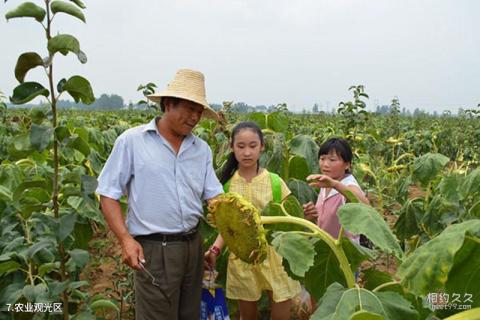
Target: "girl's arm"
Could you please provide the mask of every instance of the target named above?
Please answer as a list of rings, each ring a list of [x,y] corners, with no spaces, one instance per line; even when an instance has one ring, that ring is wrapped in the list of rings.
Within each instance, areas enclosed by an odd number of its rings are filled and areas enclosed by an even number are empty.
[[[334,188],[340,193],[346,197],[344,198],[348,198],[346,195],[346,191],[349,191],[353,193],[361,202],[365,204],[370,205],[370,203],[360,188],[355,185],[346,185],[342,183],[339,181],[335,181],[332,186],[332,188]]]
[[[310,181],[309,185],[320,188],[333,188],[346,197],[346,192],[349,191],[351,192],[363,203],[370,205],[369,201],[359,187],[354,185],[346,185],[339,181],[335,180],[328,176],[319,174],[315,174],[307,177],[307,181]]]
[[[224,241],[221,235],[219,233],[216,239],[213,244],[205,254],[204,261],[204,268],[210,270],[215,269],[216,263],[216,261],[218,257],[221,253],[221,251],[224,245]]]

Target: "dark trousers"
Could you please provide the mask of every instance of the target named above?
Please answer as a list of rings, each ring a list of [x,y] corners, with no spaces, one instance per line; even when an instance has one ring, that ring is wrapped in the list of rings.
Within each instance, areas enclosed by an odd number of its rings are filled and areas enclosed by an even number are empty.
[[[137,240],[142,245],[146,262],[143,266],[150,271],[169,299],[171,303],[167,301],[159,288],[152,284],[152,278],[145,272],[135,270],[135,320],[176,320],[196,320],[200,318],[201,293],[203,270],[203,257],[202,238],[199,231],[191,240],[185,241],[164,242],[141,239]]]

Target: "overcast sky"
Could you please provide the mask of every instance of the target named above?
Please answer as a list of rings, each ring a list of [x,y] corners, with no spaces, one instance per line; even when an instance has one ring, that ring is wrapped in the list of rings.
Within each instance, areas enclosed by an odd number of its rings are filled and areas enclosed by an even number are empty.
[[[87,24],[68,16],[59,14],[53,22],[56,32],[73,34],[80,42],[90,61],[82,66],[73,55],[55,57],[55,80],[77,74],[84,76],[91,81],[95,95],[116,93],[124,97],[126,103],[139,100],[142,96],[135,90],[140,83],[154,82],[162,89],[179,68],[187,67],[205,72],[208,98],[209,103],[220,103],[226,100],[242,101],[252,105],[286,103],[293,110],[311,109],[315,102],[328,112],[340,102],[351,98],[348,87],[355,84],[364,84],[370,97],[370,105],[389,104],[394,96],[398,96],[402,107],[442,111],[448,108],[455,111],[458,107],[471,108],[480,103],[480,1],[474,0],[364,0],[261,1],[197,0],[139,0],[133,1],[85,0]],[[43,29],[32,19],[13,19],[7,22],[3,17],[0,21],[1,48],[0,71],[0,90],[9,96],[16,84],[13,71],[18,55],[27,51],[36,51],[44,57],[46,50]],[[39,80],[46,85],[43,70],[36,68],[27,75],[27,80]],[[22,2],[11,0],[0,4],[2,15]]]

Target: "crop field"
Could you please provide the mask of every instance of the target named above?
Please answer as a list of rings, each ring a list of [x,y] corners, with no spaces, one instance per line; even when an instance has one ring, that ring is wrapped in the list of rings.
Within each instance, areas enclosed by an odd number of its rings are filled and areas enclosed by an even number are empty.
[[[316,200],[317,191],[306,184],[305,177],[318,170],[317,152],[319,144],[331,136],[348,137],[354,150],[353,172],[366,192],[374,209],[348,207],[343,222],[346,229],[366,235],[373,244],[371,249],[353,245],[345,238],[328,245],[329,238],[315,242],[306,235],[295,234],[289,228],[269,226],[272,235],[270,239],[285,258],[285,268],[292,277],[298,278],[324,312],[314,315],[311,319],[323,319],[323,314],[334,314],[336,309],[347,310],[347,305],[359,305],[349,312],[379,313],[386,319],[440,319],[465,310],[441,307],[456,297],[458,309],[479,307],[479,298],[480,174],[479,164],[480,122],[474,115],[431,117],[401,117],[394,112],[389,115],[359,114],[313,115],[294,115],[283,109],[272,113],[232,114],[226,108],[224,122],[202,121],[195,129],[195,134],[208,142],[213,151],[215,169],[221,168],[229,152],[229,130],[239,120],[253,120],[261,125],[266,137],[266,147],[261,159],[261,165],[281,175],[299,201],[283,204],[289,215],[302,217],[303,213],[299,204]],[[100,317],[128,319],[132,317],[132,273],[121,261],[118,245],[108,232],[95,194],[96,180],[117,136],[127,128],[145,123],[157,114],[156,110],[105,112],[60,111],[55,131],[58,144],[58,214],[52,201],[54,168],[53,139],[48,109],[37,108],[30,110],[3,110],[1,115],[0,172],[0,293],[3,315],[7,316],[6,306],[21,303],[60,302],[62,297],[68,300],[69,313],[82,320]],[[299,301],[293,318],[307,317],[312,313],[311,304]],[[203,223],[205,249],[213,240],[216,230]],[[224,282],[225,258],[219,262],[220,282]],[[271,205],[268,215],[282,215],[283,211]],[[356,270],[361,270],[357,285],[349,279]],[[348,270],[341,269],[346,260]]]
[[[339,103],[334,114],[292,114],[284,103],[267,112],[234,113],[231,102],[222,103],[221,121],[202,120],[193,132],[208,143],[213,153],[213,165],[218,174],[230,153],[230,131],[237,121],[248,120],[257,122],[265,136],[265,148],[260,159],[260,164],[286,181],[293,195],[280,203],[270,203],[262,212],[262,221],[267,231],[267,240],[283,258],[283,266],[287,273],[302,284],[303,292],[294,302],[291,319],[388,320],[480,319],[480,112],[478,108],[463,110],[454,116],[447,112],[439,116],[419,114],[412,117],[401,115],[398,98],[393,100],[388,113],[379,115],[366,110],[368,96],[362,84],[350,88],[352,100]],[[19,84],[11,93],[0,94],[0,319],[133,319],[133,272],[121,260],[121,249],[105,223],[96,193],[97,179],[117,137],[127,129],[147,122],[160,113],[153,105],[143,110],[95,111],[59,109],[59,99],[69,96],[77,103],[89,105],[96,100],[89,80],[79,75],[58,79],[55,75],[57,59],[67,55],[75,56],[81,64],[87,63],[87,54],[81,50],[80,41],[70,34],[64,34],[56,23],[57,14],[85,23],[84,4],[81,0],[45,0],[39,5],[32,2],[21,2],[4,14],[7,20],[31,20],[41,32],[41,40],[47,52],[20,52],[12,72]],[[354,196],[337,212],[342,226],[338,240],[304,219],[301,205],[317,199],[318,191],[307,184],[306,176],[319,172],[318,147],[327,139],[333,136],[347,138],[354,151],[353,172],[372,205],[359,204]],[[215,238],[218,231],[204,220],[200,226],[206,251]],[[224,250],[217,264],[219,284],[224,285],[228,250]],[[21,106],[39,97],[46,101],[43,106],[32,108],[7,108],[7,94],[11,104]],[[29,80],[30,69],[41,68],[46,77],[42,83]],[[344,236],[344,231],[364,235],[364,246],[357,245]],[[267,297],[262,297],[260,303],[261,319],[269,319]],[[232,318],[239,318],[236,302],[227,301]],[[150,83],[137,89],[145,95],[154,91],[156,86]],[[126,197],[120,199],[124,213],[127,208]]]

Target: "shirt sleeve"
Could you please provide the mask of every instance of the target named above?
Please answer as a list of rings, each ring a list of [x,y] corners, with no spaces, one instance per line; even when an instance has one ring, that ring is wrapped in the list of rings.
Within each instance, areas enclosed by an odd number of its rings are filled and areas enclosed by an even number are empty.
[[[203,195],[203,200],[211,199],[220,194],[224,193],[223,188],[216,175],[213,166],[213,161],[212,152],[209,146],[207,144],[207,151],[208,153],[206,167],[207,165]]]
[[[284,181],[284,180],[280,178],[281,189],[282,199],[283,200],[291,194],[291,190],[289,189],[287,185]]]
[[[133,172],[132,167],[132,150],[129,150],[126,135],[122,134],[116,139],[113,149],[106,162],[98,179],[98,186],[95,193],[117,200],[123,195],[127,194],[127,186],[131,178]]]
[[[347,186],[355,186],[360,189],[360,190],[363,194],[364,192],[357,181],[353,175],[349,175],[349,176],[341,182]]]

